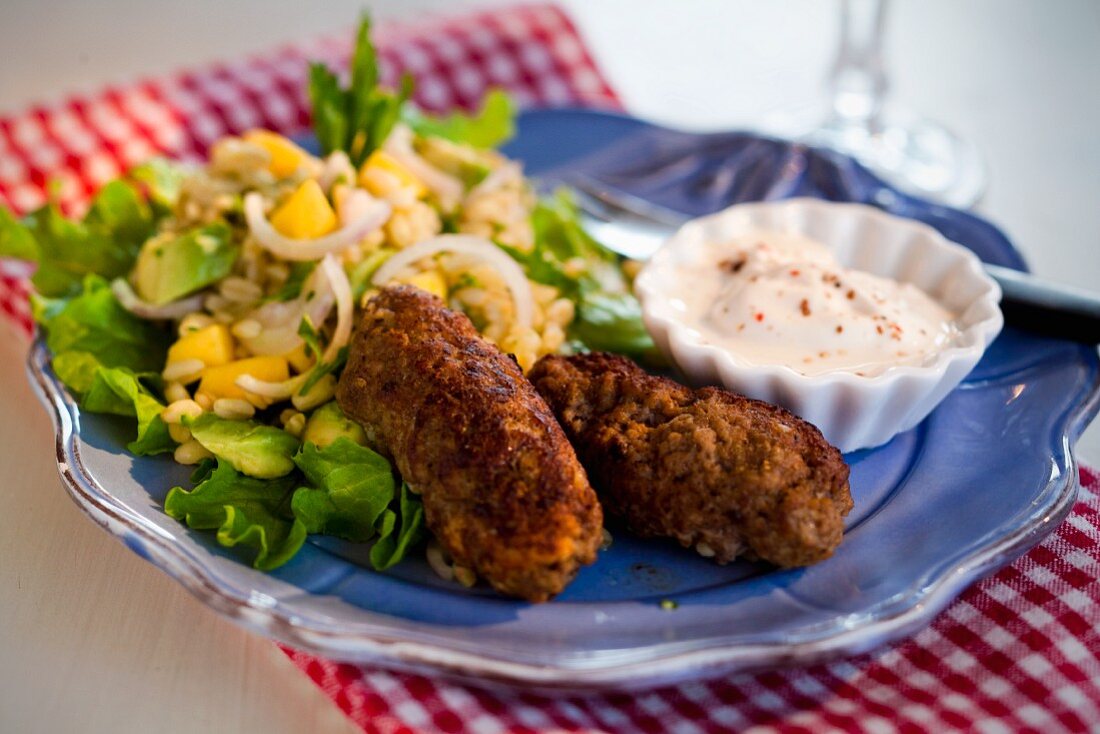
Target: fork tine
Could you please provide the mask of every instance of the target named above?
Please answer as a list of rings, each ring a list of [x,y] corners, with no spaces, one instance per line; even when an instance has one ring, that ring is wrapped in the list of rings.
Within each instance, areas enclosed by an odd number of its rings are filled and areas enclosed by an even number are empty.
[[[627,215],[655,224],[673,228],[677,228],[689,219],[689,216],[666,207],[652,203],[634,195],[607,185],[584,174],[572,174],[566,180],[569,185],[591,205],[597,203],[602,215],[600,218],[606,221]]]
[[[602,201],[581,187],[574,186],[570,180],[570,188],[572,189],[576,203],[580,210],[585,214],[595,219],[605,222],[612,222],[616,217],[615,213]]]

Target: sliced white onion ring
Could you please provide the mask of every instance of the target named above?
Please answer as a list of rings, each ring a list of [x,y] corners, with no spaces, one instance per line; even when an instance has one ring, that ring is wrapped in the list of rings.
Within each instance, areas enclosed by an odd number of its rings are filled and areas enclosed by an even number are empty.
[[[428,543],[426,550],[426,559],[429,565],[436,574],[441,578],[448,581],[453,581],[455,577],[453,563],[449,561],[444,551],[437,541],[433,538]]]
[[[254,355],[281,355],[292,351],[303,343],[298,331],[302,318],[308,316],[312,324],[319,325],[326,321],[336,299],[329,277],[321,268],[317,268],[304,285],[297,300],[287,302],[271,301],[250,313],[247,317],[260,323],[262,328],[258,336],[240,339]]]
[[[322,362],[329,362],[333,361],[341,348],[347,345],[351,335],[353,320],[354,299],[352,290],[345,271],[331,253],[322,260],[319,269],[323,271],[328,280],[336,300],[337,316],[337,323],[333,335],[322,356]]]
[[[383,150],[405,167],[436,195],[442,207],[446,210],[452,210],[462,198],[465,188],[461,180],[440,170],[429,163],[414,150],[412,144],[412,132],[406,125],[396,125],[382,146]]]
[[[280,382],[272,382],[262,381],[249,374],[239,375],[234,382],[239,387],[247,392],[276,401],[290,399],[307,378],[308,372]]]
[[[484,179],[469,191],[466,198],[470,199],[490,193],[509,184],[523,179],[522,166],[516,161],[507,161],[496,168]]]
[[[251,235],[260,246],[284,260],[297,261],[317,260],[327,254],[339,252],[359,242],[367,235],[385,223],[393,210],[386,201],[375,199],[360,217],[333,233],[314,239],[292,239],[281,234],[270,224],[264,212],[263,197],[257,192],[249,192],[244,198],[244,213]]]
[[[150,304],[142,299],[136,294],[128,281],[123,278],[118,278],[111,282],[111,290],[122,307],[131,313],[141,318],[151,320],[164,320],[179,319],[202,308],[203,294],[198,294],[161,305]]]
[[[381,286],[388,282],[404,268],[417,261],[442,252],[452,252],[474,256],[493,266],[501,276],[512,295],[515,307],[515,320],[518,325],[526,329],[531,327],[534,313],[534,298],[530,284],[524,272],[518,263],[491,241],[486,238],[473,235],[444,234],[420,242],[400,251],[391,257],[377,270],[372,279],[374,285]]]

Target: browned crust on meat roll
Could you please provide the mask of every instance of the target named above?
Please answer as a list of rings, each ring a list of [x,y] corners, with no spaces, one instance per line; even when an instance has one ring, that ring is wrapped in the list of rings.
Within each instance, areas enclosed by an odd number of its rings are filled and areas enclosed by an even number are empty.
[[[715,388],[691,389],[666,378],[652,376],[624,357],[597,353],[568,357],[546,356],[537,363],[528,377],[550,404],[582,460],[608,514],[623,517],[631,530],[642,537],[672,537],[686,547],[695,547],[725,563],[740,554],[786,567],[809,565],[829,557],[841,541],[844,517],[853,507],[848,485],[849,470],[838,450],[826,442],[818,429],[782,408]]]
[[[470,568],[501,593],[541,602],[560,592],[583,564],[593,563],[602,534],[602,511],[581,465],[554,416],[514,361],[480,336],[466,316],[447,309],[441,300],[413,287],[388,287],[367,303],[350,347],[348,361],[336,391],[340,408],[365,427],[377,447],[391,456],[405,481],[422,495],[427,526],[458,565]]]

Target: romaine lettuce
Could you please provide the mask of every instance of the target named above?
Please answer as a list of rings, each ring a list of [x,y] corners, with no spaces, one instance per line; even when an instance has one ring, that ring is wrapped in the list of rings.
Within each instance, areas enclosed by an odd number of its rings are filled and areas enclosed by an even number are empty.
[[[5,211],[0,216],[0,256],[31,260],[39,265],[31,280],[38,294],[49,297],[70,296],[79,292],[85,276],[95,274],[109,279],[127,274],[143,242],[155,231],[155,221],[151,209],[132,186],[122,181],[112,181],[104,186],[96,196],[83,221],[70,220],[63,216],[55,203],[51,202],[27,216],[21,223]]]
[[[398,563],[422,537],[424,530],[423,506],[419,498],[409,492],[407,485],[402,484],[399,498],[395,496],[395,479],[389,462],[385,458],[345,437],[341,437],[323,449],[307,442],[294,460],[311,485],[297,490],[292,501],[293,514],[303,522],[309,531],[333,535],[359,542],[377,538],[370,554],[371,563],[379,571]],[[396,511],[392,506],[396,499],[398,504]]]
[[[173,450],[176,444],[169,434],[167,426],[160,417],[165,407],[142,382],[142,377],[148,380],[160,380],[158,375],[139,376],[126,368],[100,368],[95,371],[93,379],[81,402],[81,408],[92,413],[107,413],[135,417],[137,421],[137,437],[127,445],[127,449],[136,455],[153,455]]]
[[[59,375],[68,387],[83,393],[91,383],[91,376],[96,366],[129,368],[133,373],[156,372],[163,368],[170,336],[165,330],[128,312],[120,305],[104,279],[90,274],[84,280],[82,293],[72,298],[59,300],[41,301],[36,309],[40,325],[45,330],[47,345],[57,365],[57,359],[74,361],[73,353],[82,353],[89,356],[79,358],[82,369]]]
[[[287,562],[297,553],[306,539],[307,531],[302,522],[292,517],[289,511],[289,502],[296,485],[296,476],[273,480],[260,480],[241,475],[227,463],[219,462],[216,469],[207,475],[191,492],[177,486],[168,493],[164,505],[167,515],[185,522],[191,529],[202,530],[216,529],[218,542],[227,547],[242,545],[255,549],[254,567],[261,570],[271,570]]]
[[[418,135],[440,137],[458,143],[484,149],[496,148],[515,134],[515,105],[507,93],[499,89],[492,89],[485,95],[480,109],[472,115],[457,112],[437,117],[426,114],[407,104],[403,113],[403,119]]]
[[[579,213],[568,191],[561,190],[537,204],[532,216],[536,244],[530,253],[504,247],[524,268],[530,280],[557,287],[563,295],[576,303],[576,316],[569,329],[569,336],[576,346],[591,350],[617,352],[651,363],[659,361],[659,354],[641,318],[641,309],[621,271],[620,258],[588,234],[581,225]],[[574,268],[576,262],[586,263],[581,270]]]
[[[425,534],[424,515],[423,505],[419,497],[413,494],[406,483],[402,483],[400,497],[400,529],[397,528],[397,518],[392,509],[386,509],[376,526],[379,534],[379,539],[371,549],[370,558],[373,567],[379,570],[385,570],[402,560],[410,548],[418,544]]]
[[[303,521],[309,532],[330,534],[358,542],[367,541],[375,535],[375,523],[395,497],[395,482],[390,462],[377,453],[346,438],[342,437],[323,449],[307,442],[294,460],[311,486],[299,489],[293,498],[292,507],[295,516]]]

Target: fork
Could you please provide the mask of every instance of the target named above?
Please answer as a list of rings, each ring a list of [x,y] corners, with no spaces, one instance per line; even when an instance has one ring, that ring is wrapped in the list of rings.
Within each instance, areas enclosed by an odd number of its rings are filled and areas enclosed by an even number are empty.
[[[1001,309],[1008,325],[1047,337],[1066,339],[1091,345],[1100,344],[1100,293],[1039,278],[1025,272],[983,262],[984,270],[1002,289]],[[573,174],[563,180],[572,188],[586,228],[594,237],[610,249],[631,259],[645,260],[652,256],[670,234],[692,217],[641,198],[583,174]]]

